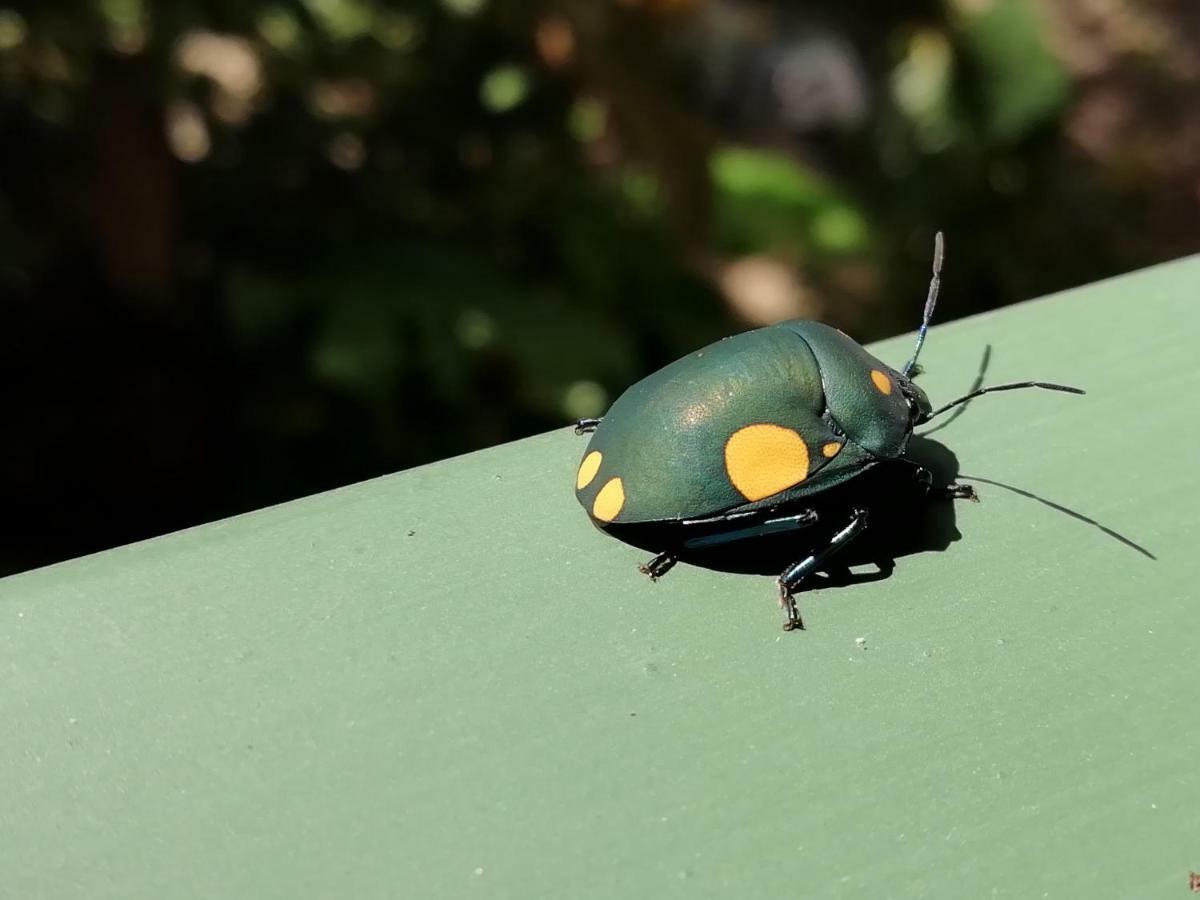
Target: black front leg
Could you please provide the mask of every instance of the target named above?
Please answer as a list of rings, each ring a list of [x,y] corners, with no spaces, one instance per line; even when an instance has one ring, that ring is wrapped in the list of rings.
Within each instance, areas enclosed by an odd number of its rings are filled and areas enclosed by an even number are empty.
[[[962,499],[974,502],[979,502],[979,497],[974,487],[969,485],[963,485],[952,482],[942,486],[934,486],[932,472],[924,467],[906,460],[912,467],[912,478],[921,488],[926,495],[935,500],[949,500]]]
[[[922,466],[913,464],[912,475],[914,482],[920,486],[924,493],[928,493],[932,490],[933,482],[933,474],[929,469]]]
[[[930,496],[936,499],[948,500],[963,499],[978,503],[980,499],[976,489],[970,485],[952,483],[931,490]]]
[[[827,545],[784,571],[778,579],[780,607],[785,610],[786,618],[783,628],[787,630],[803,629],[803,624],[797,608],[794,596],[806,578],[819,569],[824,562],[844,547],[867,527],[868,515],[866,510],[856,509],[849,523],[830,538]]]

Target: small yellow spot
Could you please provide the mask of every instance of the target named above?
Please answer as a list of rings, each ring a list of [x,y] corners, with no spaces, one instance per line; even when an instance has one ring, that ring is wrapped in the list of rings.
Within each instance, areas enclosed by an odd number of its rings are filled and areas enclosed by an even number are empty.
[[[600,521],[609,522],[616,518],[625,503],[625,495],[621,478],[616,477],[609,480],[598,493],[593,504],[593,516]]]
[[[731,481],[735,487],[747,500],[754,501],[768,497],[803,481],[807,476],[809,468],[809,453],[803,438],[795,431],[778,425],[762,423],[747,426],[734,433],[727,442],[725,448],[725,466]]]
[[[822,448],[822,454],[827,458],[832,458],[837,455],[841,448],[841,444],[836,442],[831,442],[825,444]]]
[[[591,483],[600,467],[602,460],[602,454],[598,451],[592,451],[583,460],[578,471],[576,484],[577,490],[581,490]]]
[[[892,391],[892,384],[890,379],[886,374],[879,370],[872,370],[870,374],[871,379],[877,389],[885,395],[889,395]]]

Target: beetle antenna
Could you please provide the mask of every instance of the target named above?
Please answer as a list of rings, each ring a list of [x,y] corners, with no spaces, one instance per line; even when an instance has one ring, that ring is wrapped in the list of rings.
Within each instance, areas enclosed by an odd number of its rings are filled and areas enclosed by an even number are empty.
[[[921,325],[918,333],[917,342],[912,357],[904,367],[903,374],[907,377],[912,377],[916,371],[918,358],[926,338],[930,322],[935,308],[940,286],[940,278],[944,256],[944,237],[942,232],[938,231],[935,236],[934,256],[932,266],[932,276],[930,282]]]
[[[989,387],[972,392],[947,404],[924,417],[922,424],[954,407],[967,402],[972,399],[987,393],[1028,388],[1036,388],[1082,395],[1087,394],[1084,390],[1074,387],[1052,383],[1029,381]]]

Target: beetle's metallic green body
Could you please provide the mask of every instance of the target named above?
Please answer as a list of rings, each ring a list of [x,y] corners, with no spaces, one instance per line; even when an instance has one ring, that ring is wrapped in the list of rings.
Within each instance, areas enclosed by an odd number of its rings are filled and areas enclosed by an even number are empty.
[[[595,429],[583,459],[600,454],[599,468],[577,491],[578,499],[600,526],[695,519],[784,504],[820,493],[852,478],[879,461],[894,459],[904,452],[914,424],[914,397],[925,398],[908,378],[881,362],[840,331],[816,321],[791,321],[726,338],[678,360],[638,382],[621,395]],[[730,475],[729,442],[742,428],[765,423],[793,431],[804,443],[809,466],[800,480],[766,497],[742,493]],[[621,479],[623,502],[614,515],[595,516],[597,495],[615,478]]]
[[[641,570],[656,579],[681,559],[773,535],[806,532],[795,548],[799,558],[778,576],[779,600],[787,614],[784,629],[803,628],[794,597],[801,585],[868,527],[872,509],[894,501],[887,482],[895,473],[917,488],[918,499],[977,499],[973,488],[952,483],[934,488],[932,472],[903,456],[915,426],[982,393],[1028,387],[1083,393],[1077,388],[1040,382],[1024,382],[979,389],[933,412],[925,393],[912,382],[937,297],[943,253],[943,235],[937,233],[929,293],[913,356],[900,371],[885,365],[842,332],[817,322],[792,321],[752,331],[714,343],[656,372],[624,391],[602,420],[580,420],[576,433],[594,432],[577,471],[576,497],[597,526],[625,542],[657,553]]]

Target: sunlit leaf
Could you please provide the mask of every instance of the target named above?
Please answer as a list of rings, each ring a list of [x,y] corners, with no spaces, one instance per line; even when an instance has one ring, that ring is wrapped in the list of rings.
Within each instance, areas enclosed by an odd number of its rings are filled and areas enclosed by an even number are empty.
[[[336,40],[346,41],[365,35],[371,30],[373,19],[371,7],[360,0],[302,0],[320,23],[328,35]]]
[[[12,50],[20,46],[25,40],[28,34],[28,28],[24,19],[20,14],[12,10],[0,9],[0,52]]]
[[[496,114],[508,112],[520,105],[528,94],[530,87],[529,77],[525,70],[519,66],[510,64],[495,68],[485,76],[480,88],[480,97],[485,108]]]
[[[482,11],[486,4],[487,0],[441,0],[444,7],[453,14],[463,17],[469,17],[477,15]]]
[[[995,0],[960,13],[960,21],[966,41],[984,74],[989,126],[994,136],[1001,139],[1015,139],[1060,109],[1067,99],[1069,80],[1063,66],[1048,50],[1042,41],[1039,17],[1029,0]]]
[[[809,249],[830,253],[861,252],[869,238],[865,217],[843,197],[835,187],[809,171],[798,161],[782,154],[738,148],[723,148],[715,154],[712,163],[712,174],[717,200],[718,240],[723,250],[739,254],[780,253],[789,256],[801,256]]]
[[[578,140],[585,143],[593,141],[601,137],[604,132],[607,121],[607,109],[603,103],[593,98],[581,98],[572,105],[569,120],[569,125],[572,135]]]
[[[260,15],[257,22],[258,31],[271,46],[280,51],[293,51],[299,46],[302,35],[301,27],[294,16],[288,10],[278,7],[265,9]]]

